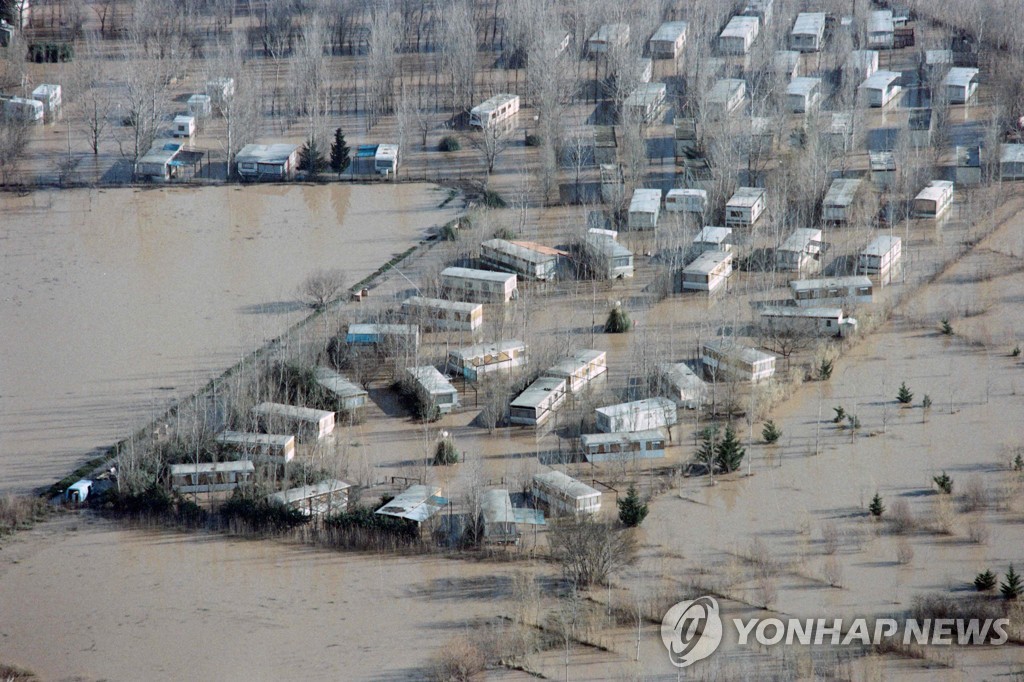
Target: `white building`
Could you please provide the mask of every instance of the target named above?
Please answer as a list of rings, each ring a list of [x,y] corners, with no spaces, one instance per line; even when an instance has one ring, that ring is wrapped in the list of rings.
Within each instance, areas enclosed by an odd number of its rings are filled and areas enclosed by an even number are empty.
[[[977,68],[953,67],[947,73],[942,84],[947,101],[952,104],[965,104],[969,103],[977,91],[979,70]]]
[[[283,490],[266,496],[267,502],[273,505],[277,505],[298,511],[307,517],[326,516],[347,511],[349,502],[349,489],[352,485],[336,479],[326,479],[315,484],[296,487]]]
[[[7,120],[33,124],[34,123],[43,123],[45,115],[45,107],[43,103],[37,100],[14,96],[0,100],[3,108],[3,117]]]
[[[913,205],[913,216],[919,218],[940,218],[952,204],[954,195],[954,186],[953,182],[942,180],[936,180],[931,182],[916,195]]]
[[[825,31],[826,17],[825,12],[801,12],[797,16],[790,34],[790,49],[802,52],[816,52],[822,49]]]
[[[1019,180],[1024,179],[1024,144],[1017,144],[1005,143],[1000,145],[1000,162],[999,166],[1000,176],[1001,180]]]
[[[664,458],[666,438],[660,430],[645,430],[647,431],[585,434],[580,437],[581,450],[588,461],[592,463],[608,462],[635,461],[641,459]]]
[[[902,90],[900,83],[901,73],[885,70],[875,72],[862,83],[859,87],[864,94],[870,107],[885,107],[899,95]]]
[[[642,83],[623,100],[623,111],[634,119],[647,123],[653,122],[665,101],[667,90],[665,83]]]
[[[212,112],[212,107],[211,96],[204,94],[194,94],[189,97],[186,105],[187,113],[192,116],[199,118],[209,117]]]
[[[520,96],[503,92],[492,97],[471,109],[469,121],[470,126],[484,129],[506,124],[514,118],[520,109]]]
[[[44,111],[44,119],[48,121],[59,119],[62,107],[62,89],[60,85],[56,84],[41,84],[34,89],[31,98],[42,103]]]
[[[856,330],[857,324],[856,319],[845,316],[841,307],[769,306],[761,309],[760,314],[763,326],[771,330],[830,336],[847,336]]]
[[[633,277],[634,271],[634,255],[630,250],[618,242],[616,238],[590,230],[584,238],[584,248],[588,256],[590,264],[595,270],[595,274],[612,279]]]
[[[823,200],[822,207],[822,219],[828,222],[839,223],[848,222],[853,216],[853,211],[858,197],[863,187],[863,180],[856,178],[836,178],[831,184]]]
[[[557,273],[558,262],[562,252],[536,243],[523,241],[509,241],[501,239],[491,239],[481,243],[480,252],[480,259],[483,264],[496,270],[514,273],[524,278],[544,281],[554,279]]]
[[[174,162],[181,151],[181,147],[179,143],[162,140],[156,140],[149,151],[137,160],[135,166],[135,173],[137,177],[159,182],[166,182],[178,176],[179,168]]]
[[[635,65],[635,73],[637,81],[643,83],[650,83],[653,76],[653,59],[645,57],[636,58]]]
[[[732,17],[718,38],[718,49],[721,54],[730,55],[744,55],[748,54],[760,31],[760,22],[759,18],[752,16],[737,15]]]
[[[715,226],[704,226],[693,239],[694,250],[700,253],[707,251],[723,251],[727,252],[733,250],[732,237],[732,229],[730,228]]]
[[[707,113],[710,118],[724,118],[743,107],[746,100],[746,83],[743,79],[729,78],[718,80],[707,94],[706,99]]]
[[[678,59],[686,40],[688,25],[686,21],[670,21],[661,24],[649,41],[649,52],[652,58],[659,59]]]
[[[428,414],[435,409],[441,414],[448,414],[459,405],[458,392],[451,382],[434,367],[430,365],[406,368],[406,378],[421,406],[425,408],[423,413]]]
[[[776,356],[738,344],[730,339],[703,342],[701,348],[701,355],[706,374],[716,380],[732,378],[753,383],[757,383],[774,376]]]
[[[787,103],[789,110],[795,113],[806,113],[817,108],[822,96],[821,91],[822,82],[820,78],[808,77],[797,77],[792,80],[787,87]]]
[[[665,207],[666,211],[675,213],[682,212],[699,214],[703,215],[707,208],[707,191],[702,189],[677,188],[669,190],[665,199]]]
[[[262,429],[268,433],[294,433],[300,441],[308,439],[313,440],[319,439],[328,435],[333,431],[335,424],[335,412],[271,402],[263,402],[251,409],[252,416],[256,417]]]
[[[475,381],[490,373],[501,371],[509,372],[527,363],[527,345],[518,339],[493,343],[476,344],[472,346],[450,350],[447,357],[446,371],[464,376],[468,380]]]
[[[602,24],[588,40],[586,45],[588,54],[592,56],[606,54],[616,49],[625,47],[628,43],[630,35],[630,27],[628,23]]]
[[[440,487],[417,484],[410,487],[374,512],[375,514],[405,519],[421,524],[435,515],[448,504],[448,500],[440,496],[441,491]]]
[[[595,514],[600,511],[601,503],[601,492],[559,471],[544,472],[533,476],[532,496],[547,506],[550,514],[554,515]]]
[[[790,286],[794,299],[798,306],[807,307],[829,307],[838,305],[853,306],[859,303],[871,303],[873,299],[873,284],[868,276],[850,276],[832,278],[810,279],[791,281]]]
[[[726,286],[732,273],[733,255],[730,251],[714,251],[710,250],[703,252],[694,260],[680,271],[678,284],[676,288],[680,291],[698,291],[707,292],[709,295]]]
[[[634,192],[628,211],[628,228],[632,230],[651,230],[657,227],[660,212],[661,200],[661,190],[657,189],[637,188]]]
[[[726,204],[726,227],[750,227],[754,225],[762,214],[766,207],[766,192],[763,188],[753,187],[739,187]]]
[[[387,177],[393,176],[398,170],[400,159],[399,148],[398,144],[378,143],[359,145],[356,149],[350,168],[353,175],[377,175]]]
[[[605,351],[586,349],[577,352],[543,372],[543,376],[564,379],[570,392],[576,394],[587,388],[592,381],[606,374],[608,368]]]
[[[894,273],[899,267],[901,260],[901,239],[895,236],[879,235],[858,255],[858,272],[867,275],[877,275],[881,283],[890,282]]]
[[[778,270],[802,273],[807,272],[817,272],[820,268],[820,255],[823,249],[822,240],[822,230],[814,228],[796,228],[775,252],[776,266]]]
[[[699,409],[707,403],[707,386],[703,379],[695,373],[687,363],[662,363],[658,368],[660,387],[660,391],[673,400],[679,408]]]
[[[196,132],[196,117],[189,115],[176,115],[172,124],[172,132],[174,137],[192,137]]]
[[[353,412],[366,406],[368,399],[368,392],[361,387],[352,382],[333,370],[325,367],[317,367],[314,371],[314,377],[317,384],[332,395],[342,409],[348,412]]]
[[[406,299],[401,305],[401,312],[408,319],[417,323],[424,329],[441,330],[474,331],[483,324],[483,304],[476,303],[416,296]]]
[[[510,403],[509,421],[514,424],[539,426],[546,422],[564,402],[567,394],[566,383],[564,379],[552,377],[540,377],[531,384]]]
[[[180,493],[220,492],[233,490],[251,484],[256,469],[252,461],[244,460],[242,461],[187,463],[169,465],[170,482],[173,490]]]
[[[517,296],[517,276],[513,273],[508,273],[457,267],[448,267],[441,272],[441,285],[443,293],[446,297],[456,300],[480,303],[505,303]]]
[[[244,179],[265,180],[280,180],[293,178],[298,167],[298,145],[281,143],[267,145],[259,144],[250,144],[243,147],[235,156],[235,163],[238,175]]]
[[[867,34],[867,38],[868,46],[873,49],[891,49],[894,47],[895,33],[895,25],[892,10],[877,10],[871,12],[868,19]]]
[[[658,397],[601,407],[595,410],[597,429],[603,433],[644,431],[672,426],[678,422],[677,408],[675,402],[666,398]]]
[[[517,544],[521,534],[518,529],[516,516],[508,490],[500,489],[492,489],[484,492],[480,501],[480,522],[484,542],[494,544]]]
[[[233,431],[229,430],[219,433],[215,438],[215,442],[222,447],[236,454],[242,459],[280,464],[284,464],[295,458],[295,437],[291,434],[269,434]]]

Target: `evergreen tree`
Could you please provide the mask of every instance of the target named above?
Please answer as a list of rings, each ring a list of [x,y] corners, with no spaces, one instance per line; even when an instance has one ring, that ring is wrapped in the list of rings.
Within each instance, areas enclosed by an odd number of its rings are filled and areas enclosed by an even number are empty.
[[[934,482],[943,493],[947,494],[951,494],[953,485],[953,481],[944,470],[941,474],[933,477]]]
[[[330,166],[333,171],[339,175],[345,172],[351,164],[350,149],[346,142],[342,129],[340,127],[335,130],[334,139],[330,151]]]
[[[718,435],[718,430],[716,426],[707,426],[701,432],[701,444],[699,445],[694,457],[695,461],[705,466],[711,474],[715,465],[715,445]]]
[[[299,153],[298,168],[311,174],[315,175],[323,171],[326,167],[326,162],[318,144],[314,136],[310,136],[304,145],[300,148]]]
[[[435,452],[434,461],[434,465],[447,465],[457,463],[459,459],[458,452],[453,441],[449,436],[440,440],[437,445]]]
[[[976,575],[973,583],[977,591],[981,592],[993,590],[997,583],[997,577],[990,569]]]
[[[911,404],[913,400],[913,394],[908,388],[904,382],[902,382],[898,392],[897,399],[899,403],[906,404]]]
[[[841,423],[845,419],[846,415],[845,409],[841,406],[831,408],[835,411],[835,415],[833,419],[833,423]]]
[[[886,510],[879,493],[877,491],[869,506],[869,511],[873,517],[881,517]]]
[[[610,312],[606,321],[604,328],[605,333],[623,333],[627,332],[631,329],[632,323],[627,313],[617,304]]]
[[[941,330],[944,335],[950,335],[954,332],[948,317],[944,317],[941,321]]]
[[[818,368],[818,372],[820,380],[827,380],[831,377],[833,369],[833,361],[824,358]]]
[[[634,527],[639,526],[648,514],[648,505],[641,500],[635,486],[629,485],[626,496],[622,499],[618,500],[617,504],[619,509],[619,518],[622,523],[628,527]]]
[[[783,431],[775,425],[773,420],[768,420],[765,424],[762,431],[762,436],[766,443],[771,444],[777,442],[781,437]]]
[[[1015,571],[1011,563],[1008,569],[1003,582],[1000,587],[1000,591],[1003,597],[1008,600],[1015,600],[1024,593],[1024,584],[1022,584],[1020,576]]]
[[[741,464],[745,455],[745,451],[736,435],[730,423],[726,428],[723,437],[715,447],[716,464],[723,471],[727,473],[737,470]]]

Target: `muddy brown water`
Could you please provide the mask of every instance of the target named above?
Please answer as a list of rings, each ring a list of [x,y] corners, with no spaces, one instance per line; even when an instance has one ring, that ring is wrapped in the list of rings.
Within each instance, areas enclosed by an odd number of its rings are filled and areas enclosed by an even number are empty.
[[[97,449],[108,446],[164,411],[171,401],[191,393],[208,380],[307,314],[296,301],[295,288],[315,268],[343,267],[354,284],[456,214],[455,201],[440,209],[448,191],[429,185],[276,186],[48,191],[21,196],[0,194],[0,360],[0,493],[25,491],[56,481]]]

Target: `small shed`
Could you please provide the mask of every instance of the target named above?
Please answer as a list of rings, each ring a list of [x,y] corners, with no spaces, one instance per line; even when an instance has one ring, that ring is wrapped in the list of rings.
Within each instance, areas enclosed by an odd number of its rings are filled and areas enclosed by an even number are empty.
[[[62,106],[62,89],[60,85],[56,84],[41,84],[34,89],[31,98],[42,103],[44,112],[44,120],[49,121],[54,121],[60,117]]]
[[[496,270],[514,273],[526,279],[545,281],[555,279],[560,256],[565,256],[564,252],[531,242],[521,241],[509,241],[502,239],[489,239],[480,244],[480,263]]]
[[[732,235],[732,229],[718,226],[704,226],[693,239],[694,250],[700,253],[707,251],[723,251],[727,252],[733,250]]]
[[[637,188],[634,192],[628,211],[628,228],[632,230],[651,230],[656,228],[659,217],[661,201],[661,190],[657,189]]]
[[[85,502],[88,498],[92,490],[93,485],[93,481],[89,479],[79,479],[67,488],[63,496],[65,501],[72,504],[80,504]]]
[[[588,54],[592,56],[607,54],[616,49],[625,47],[629,43],[630,27],[628,23],[602,24],[587,41],[586,45]]]
[[[649,40],[649,52],[652,58],[659,59],[678,59],[686,40],[688,25],[686,21],[670,21],[662,23]]]
[[[181,167],[175,163],[178,156],[181,151],[181,147],[179,143],[159,140],[153,146],[146,154],[139,158],[135,165],[135,173],[137,177],[159,182],[166,182],[178,177]]]
[[[875,50],[855,50],[850,52],[844,67],[844,76],[848,77],[853,83],[859,83],[869,78],[878,71],[879,65],[879,53]]]
[[[702,361],[707,375],[717,380],[730,378],[755,383],[771,378],[775,371],[775,356],[737,343],[730,338],[703,342],[701,348]]]
[[[595,514],[599,512],[601,507],[601,492],[559,471],[554,470],[545,473],[535,474],[533,478],[532,495],[535,499],[545,504],[552,515],[565,514],[569,515],[580,514]]]
[[[762,214],[766,207],[766,192],[763,188],[753,187],[739,187],[726,204],[726,227],[750,227],[754,225]]]
[[[826,126],[821,133],[821,141],[837,153],[844,153],[850,150],[853,145],[855,127],[853,112],[832,112]]]
[[[15,96],[11,97],[0,98],[0,104],[2,104],[3,116],[5,119],[25,123],[43,123],[45,115],[45,107],[43,103],[37,100]]]
[[[699,147],[698,129],[696,119],[689,117],[676,117],[674,120],[674,152],[677,163],[680,159],[694,155],[697,151]]]
[[[976,145],[969,146],[957,146],[955,149],[956,160],[955,175],[955,183],[958,185],[979,185],[982,181],[981,150],[980,146]]]
[[[350,345],[368,345],[382,347],[386,352],[413,351],[418,350],[420,329],[417,325],[411,324],[362,323],[349,325],[346,334],[346,343]]]
[[[268,503],[295,510],[308,517],[326,516],[347,511],[349,503],[349,489],[351,485],[343,481],[335,479],[326,479],[315,484],[300,486],[287,489],[268,495],[266,499]]]
[[[609,279],[634,277],[634,253],[618,242],[616,238],[603,234],[589,231],[584,238],[584,249],[588,257],[588,261],[594,270],[594,274],[605,277]]]
[[[459,406],[458,390],[453,386],[449,380],[432,365],[406,368],[406,378],[425,414],[430,414],[435,410],[442,415],[450,413],[454,408]]]
[[[508,93],[501,93],[493,96],[471,109],[469,121],[470,126],[484,129],[493,127],[507,122],[514,118],[520,109],[520,99],[519,95]]]
[[[856,330],[857,321],[844,315],[842,307],[767,306],[760,310],[762,325],[770,331],[779,332],[791,332],[803,334],[846,337]]]
[[[822,49],[824,39],[826,20],[826,14],[822,12],[802,12],[797,15],[790,37],[789,43],[792,50],[803,52],[816,52]]]
[[[950,104],[968,104],[977,92],[979,69],[966,67],[953,67],[947,73],[943,81],[943,86],[946,99]]]
[[[477,381],[487,374],[500,371],[510,372],[517,367],[525,365],[527,361],[527,344],[518,340],[513,339],[499,342],[478,344],[462,348],[453,349],[448,352],[446,371],[460,375],[471,381]]]
[[[901,260],[901,237],[886,235],[878,235],[860,253],[858,259],[858,273],[866,275],[876,275],[881,283],[887,283],[892,281],[893,274],[898,270]]]
[[[653,122],[665,101],[667,90],[665,83],[642,83],[628,95],[623,102],[623,111],[637,120],[649,123]]]
[[[680,291],[702,291],[711,294],[726,286],[732,273],[733,255],[730,251],[721,251],[709,250],[701,253],[690,263],[680,271],[678,283],[676,289]]]
[[[797,113],[806,113],[815,109],[818,105],[822,97],[821,88],[822,82],[820,78],[810,77],[797,77],[792,80],[787,87],[787,105],[790,111]]]
[[[919,218],[940,218],[952,204],[954,195],[954,182],[941,180],[933,180],[915,196],[913,207],[913,216]]]
[[[615,126],[599,125],[594,127],[594,160],[596,164],[601,165],[609,164],[614,165],[617,161],[617,142]]]
[[[263,431],[267,433],[293,433],[297,435],[300,441],[307,440],[317,440],[325,437],[333,431],[335,424],[335,412],[271,402],[263,402],[253,407],[251,411],[252,415],[257,418]]]
[[[893,186],[896,176],[896,162],[894,153],[890,151],[871,151],[869,154],[869,163],[871,179],[874,185],[880,188],[887,188]]]
[[[820,255],[823,251],[822,236],[822,230],[814,228],[796,228],[776,250],[775,255],[776,266],[778,270],[802,273],[807,272],[817,272],[820,268]]]
[[[732,17],[720,34],[718,40],[718,49],[721,54],[728,55],[744,55],[748,54],[760,31],[760,21],[758,17],[754,16],[737,15]]]
[[[553,377],[540,377],[532,383],[510,403],[509,421],[514,424],[539,426],[546,422],[565,401],[567,393],[567,384],[565,379]]]
[[[484,543],[495,544],[517,544],[520,538],[515,511],[508,490],[491,489],[484,492],[480,502],[480,518]]]
[[[641,459],[653,459],[665,457],[666,438],[661,431],[656,429],[647,431],[583,434],[580,438],[580,448],[589,463],[635,461]]]
[[[707,191],[702,189],[676,188],[668,191],[665,200],[665,207],[666,211],[676,213],[683,212],[703,215],[707,208]]]
[[[864,186],[863,180],[856,178],[836,178],[831,184],[823,200],[822,207],[822,217],[824,221],[835,223],[846,223],[852,219],[857,199]]]
[[[417,484],[411,486],[374,512],[374,514],[399,518],[421,524],[440,512],[448,504],[448,500],[442,497],[440,487]]]
[[[661,397],[652,398],[596,408],[595,412],[597,429],[603,433],[644,431],[672,426],[678,422],[677,408],[674,401]]]
[[[172,132],[174,137],[192,137],[196,132],[196,117],[189,115],[176,115],[172,124]]]
[[[368,392],[362,388],[328,367],[317,367],[314,371],[315,382],[329,393],[336,400],[338,405],[346,412],[354,412],[366,406],[368,399]]]
[[[1000,146],[1000,161],[999,165],[1000,177],[1003,180],[1020,180],[1024,179],[1024,144],[1014,143],[1005,143]]]
[[[707,114],[712,118],[724,118],[743,107],[746,100],[746,83],[743,79],[729,78],[718,80],[710,90],[706,97]]]
[[[796,280],[789,283],[794,300],[799,307],[814,307],[842,305],[855,305],[859,303],[871,303],[873,299],[873,284],[870,278],[865,276],[851,276],[830,278]]]
[[[215,437],[215,441],[218,445],[242,459],[279,464],[285,464],[295,458],[295,437],[291,434],[271,434],[244,432],[227,430],[221,432]]]
[[[261,144],[250,144],[243,147],[235,156],[235,163],[238,175],[244,179],[259,180],[281,180],[293,178],[298,167],[298,145],[281,143],[267,145]]]
[[[415,296],[407,299],[401,304],[401,312],[408,320],[416,322],[424,329],[439,330],[474,331],[483,324],[483,305],[479,303],[456,301],[444,299]]]
[[[441,272],[441,286],[443,295],[450,299],[480,303],[505,303],[517,296],[517,276],[513,273],[508,273],[457,267],[448,267]]]
[[[895,24],[892,10],[876,10],[871,12],[868,18],[867,35],[868,46],[874,49],[892,49],[894,46],[895,34]]]
[[[565,380],[569,391],[574,394],[579,393],[587,388],[591,382],[600,377],[605,375],[608,369],[605,351],[587,349],[576,352],[543,372],[543,376],[552,377]]]
[[[221,107],[233,98],[235,91],[235,79],[228,77],[219,77],[208,80],[205,87],[206,94],[214,106]]]
[[[193,94],[188,99],[186,105],[188,115],[198,118],[202,118],[210,116],[212,112],[211,96],[204,94]]]
[[[861,84],[859,90],[863,92],[870,107],[885,107],[897,97],[902,90],[900,73],[886,70],[879,70],[874,73]]]
[[[932,108],[921,108],[911,110],[908,119],[909,142],[916,147],[926,147],[931,145],[933,132],[935,127],[935,119]]]
[[[707,402],[708,389],[703,379],[694,372],[690,365],[684,362],[678,363],[664,363],[658,366],[658,373],[661,392],[674,401],[678,407],[689,409],[701,409]]]
[[[169,476],[172,489],[180,493],[204,493],[231,491],[251,484],[255,471],[253,461],[243,460],[241,461],[185,463],[169,465]]]

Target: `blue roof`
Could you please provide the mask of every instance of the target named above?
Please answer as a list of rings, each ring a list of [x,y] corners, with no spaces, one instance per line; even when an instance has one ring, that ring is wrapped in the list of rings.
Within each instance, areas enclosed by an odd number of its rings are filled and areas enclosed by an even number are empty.
[[[357,148],[356,157],[362,158],[371,157],[375,156],[379,145],[359,145]]]

